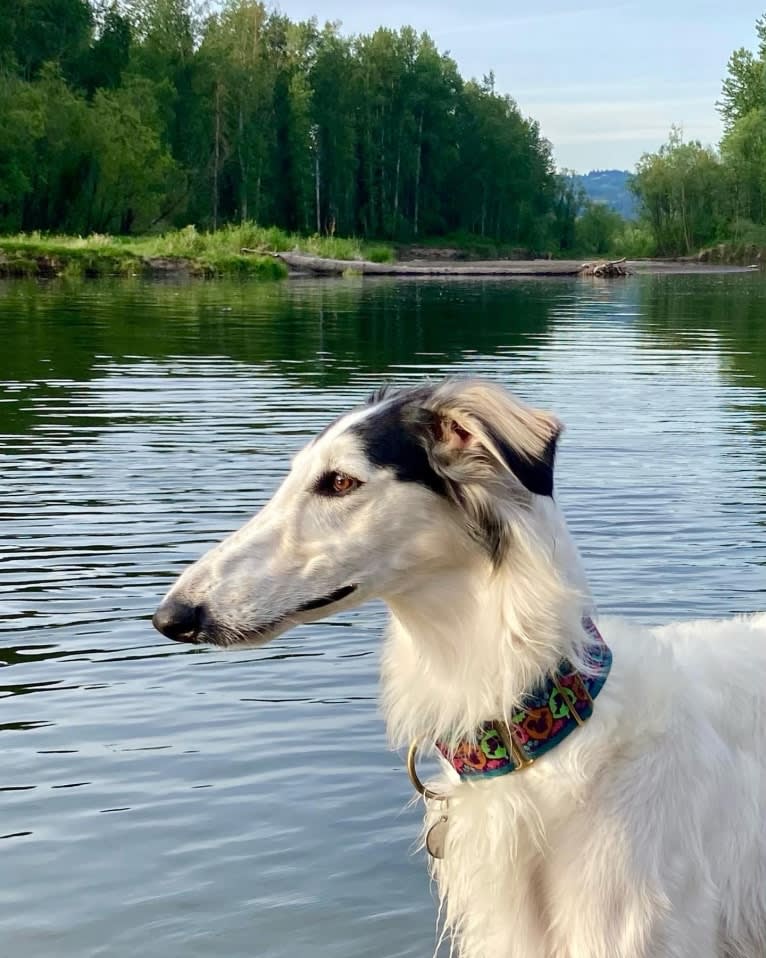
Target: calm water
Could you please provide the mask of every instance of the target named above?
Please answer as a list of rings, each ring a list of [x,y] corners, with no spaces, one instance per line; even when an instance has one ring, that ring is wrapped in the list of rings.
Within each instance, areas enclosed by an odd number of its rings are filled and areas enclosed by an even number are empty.
[[[557,409],[568,425],[559,460],[559,495],[584,554],[602,609],[652,621],[766,609],[766,277],[746,275],[643,277],[602,285],[585,281],[454,283],[296,282],[278,285],[0,285],[0,955],[43,958],[212,956],[274,958],[424,958],[433,952],[435,913],[421,859],[411,852],[419,818],[400,756],[388,752],[375,702],[382,606],[370,606],[282,637],[264,650],[229,653],[175,646],[152,631],[147,616],[182,566],[256,510],[274,489],[292,451],[384,378],[408,383],[447,372],[471,372],[499,379],[530,400]]]

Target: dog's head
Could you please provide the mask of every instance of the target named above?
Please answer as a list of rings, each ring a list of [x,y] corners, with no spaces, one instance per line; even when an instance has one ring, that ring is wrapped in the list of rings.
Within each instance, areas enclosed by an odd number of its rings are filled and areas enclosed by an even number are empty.
[[[540,501],[552,495],[554,457],[560,426],[554,416],[526,407],[499,386],[481,381],[449,380],[437,385],[374,395],[368,404],[334,422],[295,457],[291,470],[270,502],[251,520],[183,572],[154,615],[155,627],[172,639],[225,646],[262,644],[297,624],[310,622],[375,597],[388,599],[417,590],[426,575],[434,577],[452,566],[474,562],[500,564],[513,546],[512,514],[530,513]]]

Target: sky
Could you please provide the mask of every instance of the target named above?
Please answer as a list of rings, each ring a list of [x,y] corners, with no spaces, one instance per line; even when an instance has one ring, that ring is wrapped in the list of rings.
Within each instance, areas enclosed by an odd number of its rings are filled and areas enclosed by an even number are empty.
[[[296,21],[314,16],[321,22],[340,20],[345,34],[372,32],[377,26],[399,27],[408,24],[432,36],[440,50],[450,52],[464,77],[480,78],[493,69],[498,92],[511,94],[524,114],[539,120],[543,134],[552,142],[558,167],[584,172],[594,169],[633,169],[643,153],[655,151],[666,139],[672,124],[682,126],[685,136],[715,146],[721,137],[721,123],[715,107],[730,54],[738,47],[755,48],[755,19],[766,11],[766,0],[761,5],[740,0],[648,0],[610,4],[597,0],[542,0],[522,5],[510,0],[418,0],[414,3],[391,0],[384,4],[361,0],[279,0],[277,8]]]

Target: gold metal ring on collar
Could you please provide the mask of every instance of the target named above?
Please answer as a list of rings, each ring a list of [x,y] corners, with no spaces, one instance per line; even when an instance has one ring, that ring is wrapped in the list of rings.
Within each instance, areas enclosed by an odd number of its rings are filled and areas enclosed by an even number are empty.
[[[418,793],[428,800],[446,801],[445,797],[429,789],[421,780],[418,775],[416,765],[416,759],[418,743],[417,740],[413,740],[409,748],[407,758],[407,769],[411,782]]]

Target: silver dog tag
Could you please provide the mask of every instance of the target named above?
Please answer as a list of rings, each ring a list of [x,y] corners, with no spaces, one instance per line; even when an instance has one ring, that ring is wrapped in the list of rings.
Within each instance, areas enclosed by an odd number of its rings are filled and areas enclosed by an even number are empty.
[[[425,844],[428,852],[434,859],[443,859],[448,826],[448,820],[447,816],[442,816],[427,832]]]

